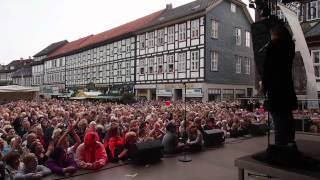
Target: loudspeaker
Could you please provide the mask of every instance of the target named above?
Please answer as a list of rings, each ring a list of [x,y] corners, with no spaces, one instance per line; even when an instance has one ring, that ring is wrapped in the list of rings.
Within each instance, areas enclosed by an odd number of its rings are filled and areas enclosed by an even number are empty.
[[[266,135],[268,128],[266,124],[264,123],[251,123],[249,127],[249,133],[253,136],[262,136]]]
[[[203,135],[204,137],[204,145],[207,147],[218,146],[223,144],[225,140],[224,136],[224,132],[222,130],[218,129],[213,129],[211,130],[205,130]]]
[[[144,164],[156,162],[160,160],[163,156],[162,152],[163,146],[161,141],[160,140],[157,140],[153,141],[141,143],[136,144],[134,148],[132,148],[132,152],[129,154],[132,154],[131,160],[132,159],[134,163],[139,164]]]

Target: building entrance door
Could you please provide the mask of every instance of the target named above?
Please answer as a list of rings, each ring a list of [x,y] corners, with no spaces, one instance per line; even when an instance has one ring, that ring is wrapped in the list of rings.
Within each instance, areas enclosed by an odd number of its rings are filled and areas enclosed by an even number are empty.
[[[174,100],[182,100],[182,89],[175,89],[175,91],[176,97],[175,95],[176,99]]]

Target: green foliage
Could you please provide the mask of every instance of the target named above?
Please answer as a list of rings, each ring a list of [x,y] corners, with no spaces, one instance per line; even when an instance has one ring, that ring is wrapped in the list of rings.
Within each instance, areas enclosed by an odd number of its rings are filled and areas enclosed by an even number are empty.
[[[95,90],[95,83],[91,82],[88,84],[87,84],[86,88],[90,91],[91,90]]]
[[[71,97],[75,97],[78,93],[78,90],[74,90],[73,95],[72,93]]]
[[[122,93],[121,102],[121,103],[126,104],[130,104],[136,102],[135,95],[131,93],[124,93],[123,95]]]
[[[11,85],[14,83],[11,81],[0,81],[0,86],[4,86]]]

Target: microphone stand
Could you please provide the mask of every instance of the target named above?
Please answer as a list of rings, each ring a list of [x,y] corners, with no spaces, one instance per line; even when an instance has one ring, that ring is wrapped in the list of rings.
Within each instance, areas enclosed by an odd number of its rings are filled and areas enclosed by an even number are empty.
[[[181,162],[191,162],[192,160],[190,156],[188,155],[187,148],[186,148],[188,136],[187,135],[187,118],[186,101],[186,83],[184,83],[185,92],[184,95],[185,93],[184,100],[184,115],[185,113],[184,120],[184,129],[185,131],[183,135],[184,137],[183,136],[184,145],[183,152],[182,156],[177,159]]]

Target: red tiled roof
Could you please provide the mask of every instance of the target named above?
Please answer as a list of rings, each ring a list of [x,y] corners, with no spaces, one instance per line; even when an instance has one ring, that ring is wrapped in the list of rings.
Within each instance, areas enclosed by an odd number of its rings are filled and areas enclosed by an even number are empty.
[[[133,32],[137,30],[161,15],[161,13],[165,10],[161,10],[141,18],[135,20],[107,31],[94,35],[92,35],[73,41],[66,44],[50,55],[48,58],[53,58],[64,55],[65,54],[74,51],[96,44],[115,38],[128,33]]]
[[[67,43],[54,52],[47,57],[50,58],[56,57],[75,50],[81,48],[81,44],[82,44],[94,35],[90,35],[85,37],[84,37],[74,41]]]
[[[156,12],[141,18],[135,20],[125,24],[98,34],[94,36],[84,43],[84,46],[86,46],[98,43],[114,38],[118,37],[127,33],[129,33],[137,30],[151,21],[158,17],[163,11],[163,10]]]

